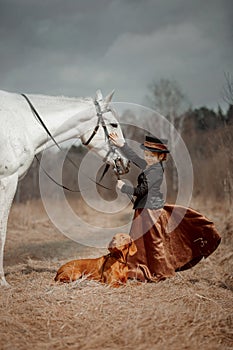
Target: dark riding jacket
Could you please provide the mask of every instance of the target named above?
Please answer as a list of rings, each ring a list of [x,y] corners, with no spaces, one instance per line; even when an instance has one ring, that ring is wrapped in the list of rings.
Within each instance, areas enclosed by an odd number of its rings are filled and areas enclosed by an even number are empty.
[[[125,143],[123,147],[120,148],[120,151],[138,167],[143,170],[139,175],[137,180],[138,182],[137,187],[133,187],[126,184],[122,186],[121,191],[122,192],[136,197],[133,209],[145,208],[154,209],[158,209],[163,207],[165,203],[162,193],[160,191],[160,187],[162,183],[163,179],[163,169],[161,163],[154,164],[146,168],[147,164],[145,160],[141,158]]]

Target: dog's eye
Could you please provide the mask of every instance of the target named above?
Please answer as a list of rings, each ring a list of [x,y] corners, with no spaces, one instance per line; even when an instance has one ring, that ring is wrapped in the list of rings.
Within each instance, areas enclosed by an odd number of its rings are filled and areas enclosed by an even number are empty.
[[[110,124],[113,128],[117,128],[118,126],[118,124],[116,123],[110,123]]]

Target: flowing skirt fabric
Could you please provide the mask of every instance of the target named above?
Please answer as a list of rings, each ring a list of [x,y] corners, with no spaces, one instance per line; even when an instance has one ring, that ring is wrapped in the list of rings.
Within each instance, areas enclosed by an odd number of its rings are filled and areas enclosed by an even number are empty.
[[[192,209],[179,206],[169,205],[165,205],[164,208],[155,210],[149,209],[136,209],[130,231],[130,235],[134,240],[137,247],[137,254],[128,258],[130,272],[129,273],[129,278],[136,278],[142,281],[148,280],[151,281],[158,281],[175,275],[175,272],[188,269],[197,264],[203,257],[206,258],[217,248],[221,240],[221,237],[215,228],[213,223],[201,214]]]

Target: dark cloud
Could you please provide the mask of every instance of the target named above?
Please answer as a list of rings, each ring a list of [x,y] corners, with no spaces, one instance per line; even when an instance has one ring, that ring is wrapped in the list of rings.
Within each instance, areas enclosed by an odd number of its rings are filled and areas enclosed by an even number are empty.
[[[214,107],[221,102],[221,88],[224,83],[224,71],[233,72],[232,58],[233,54],[232,39],[232,1],[224,0],[191,1],[183,0],[165,1],[159,0],[68,0],[51,0],[43,2],[28,0],[0,0],[0,69],[1,87],[8,90],[38,92],[50,94],[65,94],[81,96],[93,95],[95,90],[100,87],[106,92],[116,87],[116,99],[132,102],[142,103],[151,79],[169,78],[177,80],[194,105],[206,104]]]

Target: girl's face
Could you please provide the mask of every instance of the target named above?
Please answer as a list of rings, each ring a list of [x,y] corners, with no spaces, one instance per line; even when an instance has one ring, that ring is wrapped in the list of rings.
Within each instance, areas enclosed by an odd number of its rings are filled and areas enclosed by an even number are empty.
[[[160,157],[159,153],[155,152],[151,152],[148,150],[144,150],[144,158],[148,166],[158,163],[160,161]]]

